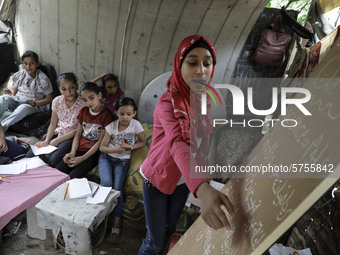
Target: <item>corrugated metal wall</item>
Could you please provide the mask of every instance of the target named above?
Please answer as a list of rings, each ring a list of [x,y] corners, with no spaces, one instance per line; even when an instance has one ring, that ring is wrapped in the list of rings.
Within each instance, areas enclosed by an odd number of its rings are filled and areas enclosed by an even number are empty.
[[[22,42],[20,54],[29,49],[36,51],[44,62],[55,66],[57,73],[71,71],[77,74],[80,84],[104,72],[112,72],[119,75],[123,89],[127,94],[137,100],[146,85],[158,75],[171,70],[175,52],[180,42],[185,36],[198,33],[207,37],[214,45],[217,52],[217,62],[215,78],[216,83],[228,82],[233,70],[241,49],[254,23],[266,4],[267,0],[100,0],[17,0],[16,28],[18,33],[18,42]]]

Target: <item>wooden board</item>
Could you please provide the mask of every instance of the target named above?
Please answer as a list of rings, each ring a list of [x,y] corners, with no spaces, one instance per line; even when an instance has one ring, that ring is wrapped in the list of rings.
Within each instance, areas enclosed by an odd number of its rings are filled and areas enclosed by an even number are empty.
[[[320,164],[329,170],[332,163],[332,172],[322,173],[328,178],[316,178],[316,174],[303,174],[302,178],[295,173],[290,174],[289,178],[283,179],[279,173],[273,174],[271,178],[261,178],[261,173],[248,173],[243,178],[230,180],[222,191],[229,196],[236,210],[236,216],[231,219],[232,228],[228,230],[224,229],[216,231],[209,228],[200,217],[168,254],[252,254],[256,255],[261,254],[266,250],[334,184],[338,180],[340,172],[340,159],[338,155],[340,148],[339,138],[340,124],[340,87],[338,86],[340,78],[340,42],[339,37],[324,59],[310,76],[303,86],[312,93],[312,99],[303,105],[311,112],[313,116],[305,116],[294,106],[287,108],[288,118],[298,119],[298,126],[294,128],[286,128],[279,125],[273,128],[260,142],[244,162],[243,166],[253,166],[281,164],[288,166],[295,163],[312,164]]]
[[[289,184],[286,183],[287,180],[277,180],[247,178],[249,179],[234,179],[223,189],[231,198],[236,210],[237,216],[232,221],[232,228],[229,230],[214,230],[207,226],[200,216],[168,254],[170,255],[185,254],[213,254],[224,254],[228,255],[249,254],[257,255],[261,254],[271,246],[313,203],[318,198],[337,180],[335,179],[315,179],[311,182],[307,181],[301,185],[301,180],[288,180]],[[298,193],[301,199],[296,200]],[[310,192],[310,184],[314,190]],[[301,198],[305,199],[302,203]]]

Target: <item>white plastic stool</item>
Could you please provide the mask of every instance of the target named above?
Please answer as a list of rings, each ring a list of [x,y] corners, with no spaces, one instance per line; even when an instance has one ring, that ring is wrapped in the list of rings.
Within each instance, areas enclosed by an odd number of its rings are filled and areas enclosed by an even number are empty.
[[[113,210],[117,203],[120,192],[112,189],[109,194],[104,203],[100,204],[88,204],[85,202],[86,198],[70,199],[67,195],[65,201],[63,198],[66,187],[66,182],[65,182],[54,190],[36,205],[37,210],[38,224],[41,228],[51,229],[56,240],[60,230],[62,233],[65,244],[65,253],[70,254],[74,254],[91,255],[91,244],[90,231],[93,231]],[[91,189],[97,183],[89,182]]]

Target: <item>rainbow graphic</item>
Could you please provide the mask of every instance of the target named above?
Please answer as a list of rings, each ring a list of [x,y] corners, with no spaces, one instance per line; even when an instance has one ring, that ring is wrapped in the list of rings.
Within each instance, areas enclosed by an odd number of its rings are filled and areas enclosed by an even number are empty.
[[[217,105],[217,103],[213,95],[208,89],[209,89],[214,92],[214,93],[217,97],[222,107],[222,101],[218,93],[217,92],[211,85],[207,84],[199,83],[205,86],[205,88],[201,88],[201,90],[202,90],[208,94],[212,99],[216,107]]]

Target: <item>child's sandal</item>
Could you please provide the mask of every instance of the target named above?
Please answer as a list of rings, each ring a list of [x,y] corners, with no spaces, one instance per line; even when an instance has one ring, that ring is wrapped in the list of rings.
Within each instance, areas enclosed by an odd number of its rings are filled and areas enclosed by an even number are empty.
[[[11,221],[5,226],[4,230],[4,234],[2,236],[4,237],[16,234],[18,231],[22,223],[21,221],[13,221],[15,220]]]

